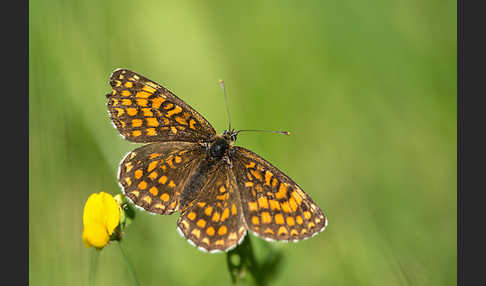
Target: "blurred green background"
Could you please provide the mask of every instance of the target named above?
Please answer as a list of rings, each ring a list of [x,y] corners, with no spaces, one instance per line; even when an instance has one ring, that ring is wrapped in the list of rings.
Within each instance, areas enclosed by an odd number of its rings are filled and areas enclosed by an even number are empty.
[[[240,135],[236,143],[257,152],[295,180],[329,216],[329,227],[316,237],[299,243],[271,245],[283,251],[284,258],[272,285],[427,285],[456,285],[456,1],[385,0],[301,1],[87,1],[31,0],[30,4],[29,85],[30,164],[29,181],[29,275],[31,285],[87,285],[91,252],[81,241],[83,205],[91,193],[103,190],[112,194],[121,193],[116,178],[118,165],[124,154],[140,145],[125,142],[113,127],[108,116],[105,94],[110,91],[108,79],[114,69],[121,67],[130,69],[167,87],[206,117],[219,133],[227,127],[224,100],[217,79],[224,79],[227,86],[233,126],[240,129],[256,128],[291,130],[292,136],[250,133]],[[225,254],[206,254],[191,246],[176,233],[176,216],[153,216],[137,211],[137,217],[125,236],[124,243],[141,285],[230,285]],[[119,248],[112,244],[100,253],[96,285],[131,285]],[[254,237],[255,245],[268,243]]]

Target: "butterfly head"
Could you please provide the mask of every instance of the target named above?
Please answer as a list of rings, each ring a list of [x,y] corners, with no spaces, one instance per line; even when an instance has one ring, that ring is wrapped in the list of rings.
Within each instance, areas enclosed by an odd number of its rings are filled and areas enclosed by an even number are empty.
[[[237,138],[238,132],[233,129],[229,130],[225,130],[222,135],[224,139],[225,139],[231,143],[235,142]]]

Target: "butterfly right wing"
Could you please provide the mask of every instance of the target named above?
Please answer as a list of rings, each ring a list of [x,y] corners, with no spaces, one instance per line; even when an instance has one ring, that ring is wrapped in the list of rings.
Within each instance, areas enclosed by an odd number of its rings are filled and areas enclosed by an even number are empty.
[[[134,72],[124,69],[119,69],[114,71],[110,78],[110,83],[113,92],[106,94],[109,112],[113,123],[123,137],[129,141],[145,143],[150,142],[181,141],[190,142],[197,142],[201,140],[207,140],[216,134],[215,130],[203,116],[167,89],[156,83]]]
[[[327,225],[327,219],[323,212],[305,192],[290,178],[263,158],[251,151],[241,147],[235,146],[232,160],[233,168],[241,197],[241,203],[246,223],[249,229],[255,234],[268,240],[297,241],[311,237],[323,230]]]
[[[182,142],[162,142],[144,145],[130,152],[125,156],[120,165],[119,170],[118,179],[124,193],[135,205],[149,212],[159,214],[169,214],[179,210],[182,191],[190,178],[205,157],[205,148],[198,143]]]

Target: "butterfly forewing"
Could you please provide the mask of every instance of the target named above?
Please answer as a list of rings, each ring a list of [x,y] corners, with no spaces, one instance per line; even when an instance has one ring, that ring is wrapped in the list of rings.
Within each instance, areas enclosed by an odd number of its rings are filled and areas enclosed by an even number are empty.
[[[206,140],[215,134],[214,128],[195,110],[167,89],[156,83],[144,77],[126,69],[118,69],[112,75],[110,79],[110,84],[112,87],[112,92],[107,94],[108,102],[108,107],[112,121],[122,136],[126,139],[133,142],[148,142],[181,141],[196,142],[200,140]]]
[[[162,142],[158,143],[147,144],[128,153],[122,161],[120,165],[118,178],[126,196],[136,205],[150,212],[160,214],[170,214],[179,209],[181,193],[187,182],[203,159],[205,155],[205,149],[197,143],[183,142]]]
[[[312,236],[325,228],[327,220],[323,212],[300,187],[282,172],[258,155],[242,147],[234,147],[233,164],[233,169],[241,195],[241,203],[247,226],[254,234],[269,240],[277,240],[298,241]]]
[[[211,252],[226,251],[235,247],[242,239],[246,233],[246,228],[240,204],[238,191],[235,180],[228,165],[220,161],[212,172],[208,172],[205,185],[200,190],[196,198],[188,204],[182,213],[178,221],[178,231],[186,238],[202,250]]]

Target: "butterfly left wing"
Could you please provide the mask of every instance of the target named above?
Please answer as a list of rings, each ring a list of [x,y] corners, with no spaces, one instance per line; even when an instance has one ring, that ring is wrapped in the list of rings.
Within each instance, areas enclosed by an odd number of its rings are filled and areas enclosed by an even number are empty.
[[[194,142],[211,138],[216,132],[206,119],[190,106],[167,89],[156,83],[134,72],[124,69],[119,69],[114,71],[110,78],[110,83],[113,92],[106,94],[109,112],[113,123],[123,137],[129,141],[142,143],[151,142],[177,141]]]
[[[201,250],[208,252],[212,252],[227,251],[237,246],[242,240],[246,233],[246,227],[244,221],[235,179],[228,165],[223,162],[218,162],[206,176],[205,183],[200,190],[195,198],[183,209],[178,221],[178,232],[188,240],[192,244],[196,246]]]
[[[253,152],[244,148],[235,146],[232,160],[233,168],[241,197],[241,203],[246,223],[249,229],[255,234],[268,240],[297,241],[311,237],[324,230],[327,225],[327,219],[322,211],[306,193],[290,178],[267,161]]]

